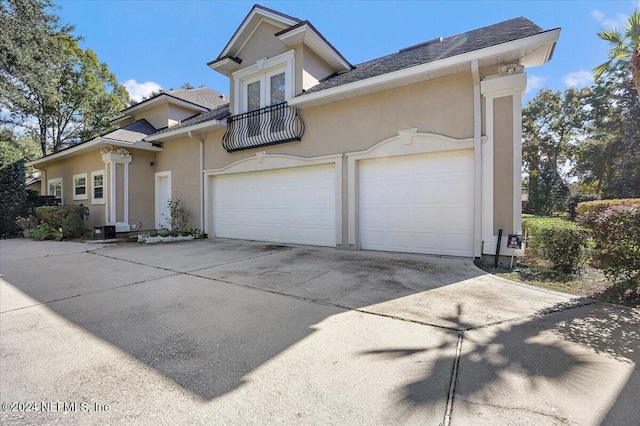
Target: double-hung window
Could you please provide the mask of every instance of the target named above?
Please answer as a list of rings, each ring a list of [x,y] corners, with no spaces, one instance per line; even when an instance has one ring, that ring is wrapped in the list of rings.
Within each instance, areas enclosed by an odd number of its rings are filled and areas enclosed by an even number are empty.
[[[88,193],[87,172],[82,174],[78,174],[73,176],[73,186],[74,184],[73,200],[86,200],[88,197]]]
[[[105,204],[104,189],[104,173],[103,169],[98,171],[93,171],[91,174],[91,181],[92,185],[91,192],[91,199],[92,204]]]
[[[63,205],[63,178],[56,178],[48,180],[48,195],[55,197],[59,205]]]

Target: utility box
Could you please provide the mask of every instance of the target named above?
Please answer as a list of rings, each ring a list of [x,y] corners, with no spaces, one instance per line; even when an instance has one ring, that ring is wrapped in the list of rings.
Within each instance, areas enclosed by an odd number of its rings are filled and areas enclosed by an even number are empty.
[[[93,240],[102,240],[115,239],[116,235],[115,225],[106,225],[101,227],[94,227],[93,232]]]

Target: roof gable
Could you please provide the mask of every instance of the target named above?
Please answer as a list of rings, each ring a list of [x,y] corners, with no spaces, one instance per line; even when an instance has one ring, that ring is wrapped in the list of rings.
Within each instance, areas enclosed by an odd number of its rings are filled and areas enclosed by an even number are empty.
[[[245,58],[241,53],[245,47],[260,29],[262,24],[269,24],[272,30],[270,35],[274,35],[274,40],[281,42],[284,47],[291,48],[302,43],[308,47],[328,64],[337,72],[342,72],[354,68],[323,35],[308,21],[304,21],[256,4],[245,18],[223,50],[216,59],[207,63],[209,67],[226,75],[230,75],[234,71],[238,69],[243,61],[247,62],[251,65],[255,61],[254,57]],[[264,44],[266,39],[263,33],[258,39]],[[274,50],[272,45],[270,50]]]
[[[297,18],[276,11],[256,4],[249,12],[222,51],[218,56],[219,59],[227,56],[231,57],[235,57],[257,28],[260,23],[264,21],[283,30],[297,24],[301,21]]]

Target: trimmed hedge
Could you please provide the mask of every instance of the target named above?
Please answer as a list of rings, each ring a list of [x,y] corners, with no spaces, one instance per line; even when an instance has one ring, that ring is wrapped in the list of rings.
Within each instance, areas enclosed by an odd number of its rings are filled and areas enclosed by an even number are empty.
[[[523,218],[523,228],[527,230],[529,237],[527,249],[534,251],[552,264],[554,269],[567,273],[574,273],[586,264],[589,259],[589,247],[587,234],[573,223],[563,219],[539,217],[534,216]]]
[[[608,278],[619,281],[624,281],[634,286],[640,286],[640,199],[623,199],[619,200],[604,200],[578,204],[579,215],[577,219],[579,223],[589,230],[595,242],[596,257]]]
[[[89,208],[82,206],[44,206],[36,208],[36,215],[38,219],[52,229],[61,233],[53,239],[61,238],[65,239],[76,238],[81,237],[84,230],[84,221],[89,215]],[[44,228],[43,231],[51,232],[49,228]]]
[[[640,207],[640,198],[634,198],[630,199],[615,199],[591,201],[579,203],[576,209],[577,216],[581,216],[580,220],[581,224],[585,221],[594,220],[595,217],[591,218],[590,215],[597,215],[603,212],[613,206],[633,206]]]

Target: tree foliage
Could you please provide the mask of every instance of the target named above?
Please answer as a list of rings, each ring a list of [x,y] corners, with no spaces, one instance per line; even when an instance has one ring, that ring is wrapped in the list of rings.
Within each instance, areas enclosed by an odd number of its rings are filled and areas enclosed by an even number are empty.
[[[640,196],[640,104],[628,66],[625,61],[619,61],[593,86],[587,101],[589,107],[584,125],[587,133],[585,140],[578,146],[574,157],[575,163],[572,173],[579,179],[581,192],[592,192],[600,195],[604,198],[631,198]]]
[[[50,0],[0,0],[0,57],[0,106],[10,112],[2,118],[4,124],[22,128],[25,133],[32,135],[38,140],[43,155],[60,150],[110,130],[109,121],[128,103],[128,93],[118,82],[105,63],[100,62],[94,51],[80,48],[77,37],[70,34],[74,27],[61,25],[58,17],[49,11],[55,6]]]
[[[585,100],[589,91],[569,89],[563,93],[544,89],[536,94],[523,109],[523,158],[524,170],[528,177],[529,206],[534,213],[545,215],[565,209],[569,193],[569,189],[561,175],[561,167],[570,159],[583,134],[582,130],[585,117]]]
[[[575,188],[571,198],[578,202],[598,198],[631,198],[640,196],[640,105],[628,62],[622,59],[611,65],[606,72],[590,87],[579,90],[567,89],[564,93],[542,90],[523,107],[523,162],[529,193],[529,206],[536,214],[547,215],[565,210],[570,185]]]
[[[32,160],[37,158],[41,154],[38,143],[29,135],[17,134],[10,128],[0,128],[0,168],[15,162],[21,159]]]
[[[636,9],[629,18],[628,24],[624,30],[616,28],[604,29],[598,33],[598,37],[609,43],[610,47],[607,61],[594,69],[594,74],[597,80],[603,75],[615,68],[619,61],[625,61],[626,65],[630,70],[635,88],[636,94],[640,94],[640,9]]]

